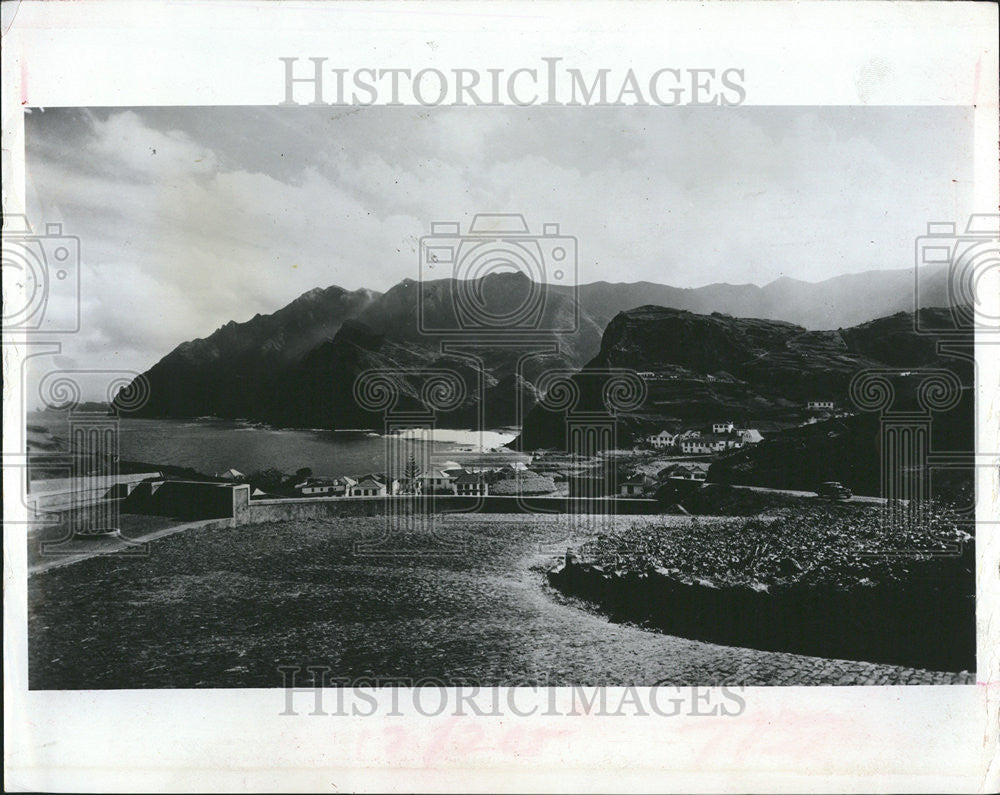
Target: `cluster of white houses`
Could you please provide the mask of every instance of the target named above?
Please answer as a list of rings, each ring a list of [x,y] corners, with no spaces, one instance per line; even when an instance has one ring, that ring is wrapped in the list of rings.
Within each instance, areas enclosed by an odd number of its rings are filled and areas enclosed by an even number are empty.
[[[692,429],[674,433],[667,430],[646,437],[646,441],[653,447],[660,450],[674,448],[685,454],[693,455],[717,453],[751,444],[756,444],[763,440],[763,436],[758,429],[736,427],[732,421],[713,423],[711,433]],[[834,401],[828,400],[811,400],[806,403],[806,410],[812,414],[805,424],[813,423],[830,415],[843,416],[848,412],[837,412]]]
[[[347,476],[332,478],[309,477],[294,486],[295,493],[304,496],[376,497],[389,495],[424,494],[471,496],[483,496],[493,493],[500,494],[549,493],[556,490],[552,479],[527,470],[523,463],[518,462],[497,468],[479,467],[467,468],[446,464],[444,468],[435,468],[411,478],[398,478],[378,473],[370,473],[356,478]]]
[[[682,453],[691,455],[715,453],[742,447],[747,444],[756,444],[764,439],[757,429],[736,427],[732,421],[713,423],[711,434],[697,430],[687,430],[675,433],[665,430],[647,437],[647,442],[656,449],[676,448]]]
[[[348,476],[329,478],[308,477],[301,482],[294,485],[294,490],[302,496],[344,496],[359,497],[382,496],[388,493],[395,493],[399,487],[399,480],[391,479],[379,474],[368,474],[356,478]]]

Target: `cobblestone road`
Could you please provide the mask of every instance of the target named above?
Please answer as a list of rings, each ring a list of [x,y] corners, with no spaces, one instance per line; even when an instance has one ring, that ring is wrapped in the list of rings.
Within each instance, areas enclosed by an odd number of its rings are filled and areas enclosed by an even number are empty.
[[[382,519],[345,519],[334,523],[292,522],[218,530],[196,529],[155,540],[146,558],[97,557],[36,574],[29,579],[29,667],[31,688],[198,687],[280,687],[279,665],[327,665],[339,677],[430,677],[447,682],[466,680],[487,684],[613,685],[690,684],[796,685],[925,684],[974,682],[974,676],[720,646],[610,622],[587,606],[550,590],[543,574],[552,553],[567,541],[563,523],[534,516],[468,516],[449,519],[442,527],[465,535],[468,545],[463,554],[374,558],[354,555],[353,542],[381,531]]]

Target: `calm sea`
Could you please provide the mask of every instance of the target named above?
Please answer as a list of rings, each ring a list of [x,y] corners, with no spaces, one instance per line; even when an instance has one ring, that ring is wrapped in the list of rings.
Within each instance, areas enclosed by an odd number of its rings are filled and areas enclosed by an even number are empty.
[[[137,419],[123,418],[119,426],[119,447],[121,460],[190,467],[209,475],[232,468],[247,474],[272,467],[289,473],[303,467],[310,467],[316,475],[335,476],[386,470],[386,437],[371,432],[278,429],[237,421],[210,419],[183,420]],[[515,437],[512,431],[471,431],[439,429],[433,432],[433,439],[417,438],[414,443],[429,454],[433,463],[441,464],[449,460],[460,462],[478,452],[497,448]],[[29,428],[44,428],[63,443],[68,436],[66,418],[62,413],[29,413],[27,420]],[[29,440],[38,433],[29,431]],[[516,456],[506,451],[504,458]]]

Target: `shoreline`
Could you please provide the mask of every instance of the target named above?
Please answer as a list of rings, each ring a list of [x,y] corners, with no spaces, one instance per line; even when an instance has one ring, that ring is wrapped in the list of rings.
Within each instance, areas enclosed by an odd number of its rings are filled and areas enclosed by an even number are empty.
[[[107,416],[127,420],[141,420],[190,423],[231,423],[264,430],[276,430],[327,433],[374,433],[380,436],[387,436],[378,428],[331,428],[295,426],[276,424],[244,417],[223,417],[212,415],[185,416],[149,415],[130,413],[118,414],[108,411]],[[504,426],[480,430],[473,429],[464,424],[460,426],[437,425],[434,430],[469,433],[489,433],[516,437],[522,430],[516,426]],[[39,416],[64,415],[68,412],[68,408],[45,408],[28,411],[25,415],[25,427],[32,425],[32,419]],[[404,434],[407,430],[422,430],[417,428],[403,430]]]

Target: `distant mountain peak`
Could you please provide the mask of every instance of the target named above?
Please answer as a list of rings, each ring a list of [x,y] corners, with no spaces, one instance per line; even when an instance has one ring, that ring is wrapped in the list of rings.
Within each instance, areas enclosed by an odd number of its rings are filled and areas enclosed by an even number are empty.
[[[795,278],[785,274],[784,274],[769,282],[767,286],[781,284],[802,284],[809,283],[804,280]]]
[[[153,416],[194,416],[247,417],[310,427],[330,426],[339,420],[321,393],[339,393],[336,412],[348,410],[352,381],[361,366],[404,370],[414,366],[439,366],[443,353],[435,333],[461,331],[476,320],[477,303],[495,317],[518,317],[517,309],[537,296],[525,273],[510,271],[486,276],[477,286],[449,278],[418,281],[406,278],[383,293],[363,288],[350,292],[336,285],[309,290],[279,310],[239,323],[232,320],[207,337],[182,343],[146,373],[153,394],[143,413]],[[660,284],[596,282],[575,287],[548,285],[539,314],[524,327],[552,346],[554,352],[533,358],[522,373],[512,348],[483,352],[490,407],[498,424],[515,422],[516,388],[533,401],[534,384],[541,373],[556,368],[579,368],[600,353],[623,355],[647,327],[660,329],[647,340],[651,350],[664,347],[659,360],[684,355],[687,368],[737,372],[745,351],[769,348],[758,340],[804,338],[822,349],[830,341],[805,334],[807,329],[844,329],[914,308],[914,272],[910,269],[845,275],[814,284],[784,277],[766,286],[717,284],[696,288],[678,288]],[[921,306],[948,306],[946,270],[924,270],[920,272],[918,300]],[[731,349],[727,356],[712,357],[716,342]],[[765,362],[772,367],[779,354],[770,351]],[[616,346],[616,351],[602,351],[602,339]],[[890,351],[880,351],[880,361],[890,361]]]

